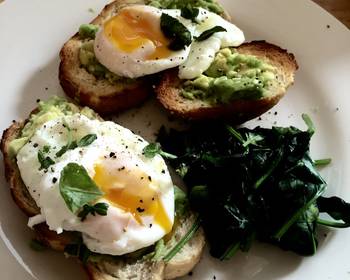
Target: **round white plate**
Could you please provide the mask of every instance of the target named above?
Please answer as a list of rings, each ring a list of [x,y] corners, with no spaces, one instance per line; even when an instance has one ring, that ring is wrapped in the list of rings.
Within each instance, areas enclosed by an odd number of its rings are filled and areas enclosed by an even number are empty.
[[[300,67],[296,77],[296,82],[283,100],[260,120],[253,121],[248,125],[294,125],[304,128],[300,117],[303,112],[308,113],[316,124],[317,132],[312,141],[312,153],[315,158],[332,157],[333,163],[321,171],[329,184],[328,194],[336,194],[350,200],[350,48],[350,33],[347,28],[326,12],[309,0],[227,0],[222,2],[232,16],[234,23],[244,30],[248,40],[264,39],[287,49],[295,54]],[[89,22],[106,3],[102,0],[66,0],[54,1],[32,0],[6,0],[0,4],[0,73],[1,113],[0,128],[5,129],[13,119],[25,118],[35,106],[38,98],[45,99],[54,94],[63,95],[57,79],[58,53],[62,45],[78,28],[81,23]],[[221,279],[258,280],[271,279],[333,279],[337,280],[350,279],[350,229],[321,233],[318,252],[314,257],[303,258],[264,244],[256,244],[249,253],[238,253],[231,261],[220,262],[205,255],[189,279]],[[7,184],[4,179],[3,166],[0,166],[0,237],[0,278],[4,280],[13,279],[32,279],[49,280],[53,279],[80,280],[86,279],[84,272],[74,260],[64,258],[62,254],[49,251],[39,253],[31,250],[28,245],[33,235],[30,229],[26,227],[27,219],[12,201]],[[116,119],[122,124],[132,129],[151,140],[161,123],[167,122],[166,113],[154,102],[150,101],[144,106],[121,115]]]

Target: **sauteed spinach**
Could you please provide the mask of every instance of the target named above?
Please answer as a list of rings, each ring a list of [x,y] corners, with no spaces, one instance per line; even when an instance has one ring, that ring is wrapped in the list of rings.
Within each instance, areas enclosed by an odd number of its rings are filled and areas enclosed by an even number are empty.
[[[236,129],[231,126],[217,123],[202,125],[198,124],[186,131],[166,130],[162,128],[157,138],[165,152],[178,156],[168,160],[182,177],[188,188],[188,194],[191,207],[198,212],[209,243],[212,256],[222,259],[229,259],[237,250],[248,251],[254,239],[274,244],[286,250],[290,250],[302,255],[313,255],[316,251],[317,245],[316,230],[318,224],[336,227],[350,227],[350,205],[337,197],[327,198],[321,196],[326,188],[326,183],[317,170],[315,161],[310,157],[309,150],[310,141],[315,129],[308,115],[302,116],[309,129],[304,132],[293,126],[285,128],[280,127],[247,129],[241,128]],[[334,220],[329,221],[318,218],[320,212],[327,212]]]

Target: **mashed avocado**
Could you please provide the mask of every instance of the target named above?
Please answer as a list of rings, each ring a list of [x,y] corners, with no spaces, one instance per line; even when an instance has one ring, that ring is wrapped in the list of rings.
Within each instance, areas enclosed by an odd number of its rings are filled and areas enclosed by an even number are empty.
[[[20,135],[17,139],[12,140],[9,146],[9,153],[11,157],[16,156],[19,151],[29,140],[38,128],[46,122],[66,115],[72,115],[79,112],[87,117],[91,119],[97,118],[97,114],[89,108],[85,107],[82,109],[71,103],[69,103],[65,100],[57,97],[52,97],[48,101],[42,102],[44,101],[39,102],[37,112],[31,115],[28,121],[23,128]]]
[[[79,35],[81,39],[94,39],[97,32],[99,28],[97,25],[91,24],[82,24],[79,29]]]
[[[276,77],[276,68],[268,64],[254,56],[241,54],[229,48],[225,48],[218,52],[213,62],[206,72],[197,78],[193,80],[185,82],[184,88],[181,93],[183,97],[194,100],[195,99],[205,100],[212,104],[227,103],[236,99],[258,99],[269,94],[269,89],[277,82]]]
[[[189,5],[191,7],[200,7],[215,13],[218,14],[222,14],[224,11],[222,7],[214,0],[151,0],[147,2],[147,4],[158,8],[171,9],[181,9]]]
[[[125,78],[127,77],[121,77],[111,72],[98,61],[94,53],[94,45],[93,47],[94,41],[90,40],[84,43],[83,43],[80,49],[79,55],[79,59],[81,64],[88,72],[94,76],[99,79],[104,79],[108,80],[111,84],[120,83],[131,83],[135,81],[135,79]]]

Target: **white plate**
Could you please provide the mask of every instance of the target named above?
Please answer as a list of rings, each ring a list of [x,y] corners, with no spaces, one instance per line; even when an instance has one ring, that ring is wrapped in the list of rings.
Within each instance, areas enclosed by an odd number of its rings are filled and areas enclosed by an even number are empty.
[[[300,65],[295,84],[284,99],[270,112],[262,116],[262,121],[251,122],[267,126],[274,124],[304,126],[299,116],[304,112],[309,113],[317,127],[317,132],[312,141],[312,153],[315,158],[332,157],[333,163],[322,171],[329,184],[328,193],[339,195],[350,201],[350,127],[350,32],[346,27],[309,0],[227,0],[223,2],[236,24],[244,30],[248,40],[263,39],[286,48],[295,54]],[[63,94],[57,79],[58,53],[62,45],[78,28],[81,23],[85,23],[92,19],[105,4],[103,0],[68,0],[52,1],[28,0],[24,1],[6,0],[0,4],[0,55],[1,129],[7,128],[12,119],[25,118],[35,105],[38,98],[46,98],[54,94]],[[317,255],[311,258],[301,258],[268,245],[258,244],[247,254],[240,253],[230,261],[221,263],[205,255],[189,279],[222,279],[260,279],[350,279],[350,230],[330,231],[325,239],[322,233]],[[17,208],[11,198],[3,174],[3,166],[0,166],[1,189],[0,216],[0,267],[1,279],[38,279],[43,280],[52,279],[81,280],[87,278],[74,260],[65,260],[61,253],[50,252],[36,253],[27,246],[33,234],[26,226],[27,219]],[[167,118],[163,110],[152,102],[148,102],[144,107],[122,115],[118,119],[124,125],[137,131],[148,139],[152,139],[152,135]]]

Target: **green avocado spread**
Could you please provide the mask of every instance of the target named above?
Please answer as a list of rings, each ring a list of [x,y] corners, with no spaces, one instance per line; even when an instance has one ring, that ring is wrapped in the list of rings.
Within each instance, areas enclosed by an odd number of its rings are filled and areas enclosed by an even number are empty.
[[[79,51],[79,59],[82,67],[89,73],[93,75],[98,79],[104,79],[108,80],[111,84],[115,84],[119,83],[126,84],[131,83],[136,80],[124,77],[121,77],[115,74],[110,71],[99,62],[96,57],[94,51],[94,42],[95,36],[98,30],[98,26],[91,24],[82,24],[79,29],[79,34],[80,38],[84,40]]]
[[[214,0],[151,0],[146,3],[157,8],[170,9],[181,9],[187,6],[189,6],[193,8],[196,7],[200,7],[215,13],[218,14],[222,14],[224,11],[222,7]]]
[[[53,97],[46,101],[40,101],[36,112],[32,114],[23,128],[18,138],[11,141],[9,145],[9,153],[11,157],[16,156],[19,151],[29,140],[33,135],[38,128],[42,125],[48,121],[67,115],[72,115],[76,113],[80,113],[91,119],[97,118],[97,114],[92,110],[86,107],[82,109],[71,103],[70,103],[63,99],[58,97]]]
[[[276,68],[272,66],[252,55],[239,54],[235,49],[224,48],[217,53],[213,62],[209,68],[200,76],[194,80],[186,81],[183,89],[181,93],[183,97],[193,100],[197,99],[204,100],[212,104],[224,104],[237,99],[259,99],[270,94],[269,89],[277,83],[276,74]]]

